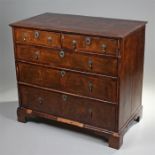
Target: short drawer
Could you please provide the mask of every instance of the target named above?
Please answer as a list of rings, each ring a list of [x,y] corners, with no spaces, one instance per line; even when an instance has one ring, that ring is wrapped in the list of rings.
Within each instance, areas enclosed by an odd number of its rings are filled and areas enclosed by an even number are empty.
[[[71,49],[75,51],[86,51],[90,52],[99,53],[110,55],[117,55],[118,47],[118,40],[114,39],[99,37],[95,37],[80,35],[64,34],[63,33],[62,46],[64,48]]]
[[[64,50],[49,49],[45,48],[31,46],[21,45],[17,45],[16,52],[16,58],[20,60],[24,60],[26,61],[39,63],[57,67],[62,67],[71,69],[76,70],[90,72],[95,73],[108,75],[113,76],[117,76],[117,60],[116,58],[101,56],[95,56],[90,54],[86,54]]]
[[[96,126],[97,127],[104,128],[110,130],[114,130],[115,128],[115,114],[116,116],[115,106],[113,105],[101,102],[93,101],[93,100],[76,97],[73,96],[60,93],[57,93],[35,88],[21,85],[19,88],[20,88],[20,93],[22,100],[22,106],[30,109],[55,115],[56,116],[65,118]]]
[[[18,68],[19,74],[18,72],[19,80],[22,82],[28,83],[44,87],[67,92],[70,93],[89,97],[99,99],[105,101],[114,102],[115,104],[116,100],[117,84],[117,79],[110,78],[106,77],[94,76],[89,76],[85,74],[82,74],[69,71],[56,69],[41,67],[42,66],[33,65],[22,63],[18,63]]]
[[[16,28],[15,31],[15,41],[17,42],[31,44],[41,45],[45,46],[52,47],[60,48],[61,46],[61,44],[60,33],[51,32],[36,30],[26,29],[20,28]]]

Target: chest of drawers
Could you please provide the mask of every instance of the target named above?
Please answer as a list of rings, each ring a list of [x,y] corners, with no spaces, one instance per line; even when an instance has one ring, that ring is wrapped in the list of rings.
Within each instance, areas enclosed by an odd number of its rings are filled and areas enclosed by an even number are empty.
[[[134,120],[139,121],[142,113],[142,106],[141,102],[143,69],[145,30],[145,26],[146,22],[139,21],[121,20],[73,15],[45,13],[28,19],[11,24],[13,34],[16,71],[18,86],[19,102],[19,106],[17,110],[18,120],[25,123],[29,118],[44,118],[78,127],[82,130],[87,130],[104,137],[108,140],[109,146],[118,149],[121,145],[123,141],[123,136],[129,126]]]

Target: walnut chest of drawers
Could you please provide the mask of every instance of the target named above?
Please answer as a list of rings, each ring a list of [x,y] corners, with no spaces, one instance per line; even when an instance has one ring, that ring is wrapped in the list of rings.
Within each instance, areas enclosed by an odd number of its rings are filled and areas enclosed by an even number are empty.
[[[143,67],[145,32],[145,26],[146,22],[140,21],[121,20],[113,19],[61,14],[47,13],[11,24],[13,32],[14,48],[17,80],[18,84],[19,106],[17,110],[18,120],[25,123],[29,118],[44,118],[67,124],[81,128],[81,130],[90,131],[107,139],[110,147],[118,149],[121,145],[123,141],[123,136],[129,126],[134,120],[139,121],[142,113],[141,97],[142,93]]]

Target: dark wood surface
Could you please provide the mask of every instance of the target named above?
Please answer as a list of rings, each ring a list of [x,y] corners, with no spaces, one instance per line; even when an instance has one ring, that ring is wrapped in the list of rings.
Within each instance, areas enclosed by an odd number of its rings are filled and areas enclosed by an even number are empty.
[[[32,84],[54,89],[59,90],[65,91],[70,93],[77,94],[84,96],[88,96],[93,98],[97,98],[102,100],[107,101],[114,103],[116,103],[116,95],[117,97],[116,90],[117,83],[116,79],[89,76],[82,74],[72,72],[68,71],[55,69],[42,67],[28,64],[20,63],[18,63],[19,73],[19,81]]]
[[[15,38],[16,42],[18,42],[30,44],[40,45],[44,46],[55,47],[59,48],[61,47],[60,42],[60,33],[49,32],[45,31],[38,31],[37,29],[37,31],[29,29],[25,29],[21,28],[23,29],[16,29],[15,34]],[[38,37],[36,36],[35,38],[35,33],[39,34],[38,35]]]
[[[143,71],[144,51],[145,31],[145,27],[144,27],[131,34],[125,38],[124,43],[124,51],[122,48],[122,63],[119,63],[120,71],[119,69],[120,83],[120,89],[119,98],[120,102],[119,107],[120,112],[119,115],[119,128],[120,130],[130,117],[130,116],[134,114],[141,104],[142,92],[142,87]]]
[[[46,113],[56,115],[56,116],[65,118],[69,119],[83,123],[93,125],[98,127],[105,128],[111,130],[115,130],[115,106],[107,103],[103,104],[102,102],[95,102],[92,100],[85,99],[69,95],[65,95],[65,94],[46,91],[35,88],[24,86],[20,86],[22,101],[22,106],[26,108]],[[102,108],[99,107],[103,106],[102,107]],[[111,115],[108,114],[110,113]]]
[[[123,142],[123,136],[133,121],[139,121],[142,115],[142,106],[141,102],[142,92],[144,51],[145,33],[145,22],[139,21],[122,20],[90,17],[68,15],[54,14],[47,13],[35,17],[11,24],[13,32],[15,61],[18,85],[19,103],[19,107],[17,111],[19,122],[25,122],[30,118],[44,118],[67,124],[91,131],[107,138],[110,147],[119,149]]]
[[[116,79],[113,79],[104,77],[98,77],[88,76],[84,74],[81,74],[68,71],[55,69],[27,64],[22,63],[18,63],[19,73],[19,81],[32,84],[37,85],[48,88],[65,91],[70,93],[77,94],[84,96],[88,96],[93,98],[97,98],[102,100],[107,101],[114,103],[116,103],[117,82]]]
[[[17,55],[16,59],[18,59],[20,61],[24,61],[28,62],[37,63],[50,66],[53,67],[58,67],[67,68],[80,71],[85,71],[93,73],[103,74],[116,77],[117,75],[117,71],[118,63],[117,58],[113,57],[111,57],[96,55],[93,54],[89,55],[85,53],[81,52],[75,52],[67,50],[55,49],[50,49],[39,47],[34,46],[22,45],[19,44],[17,47],[16,55]]]
[[[91,37],[79,35],[67,34],[63,34],[62,37],[63,41],[62,44],[62,48],[67,49],[65,48],[70,49],[71,49],[75,51],[87,51],[97,53],[105,53],[109,55],[117,55],[117,51],[119,47],[118,48],[119,44],[118,46],[118,40],[114,39],[110,39],[99,37]],[[74,48],[72,45],[72,41],[75,40],[77,42]],[[90,43],[88,45],[87,40],[88,39]],[[106,45],[106,48],[101,47],[103,46]]]
[[[31,18],[14,23],[11,24],[11,26],[22,27],[40,29],[52,31],[59,31],[84,34],[89,35],[94,35],[108,37],[121,38],[126,36],[130,33],[143,26],[147,23],[143,21],[126,20],[118,19],[112,19],[100,17],[93,17],[76,15],[62,14],[50,13],[46,13]]]

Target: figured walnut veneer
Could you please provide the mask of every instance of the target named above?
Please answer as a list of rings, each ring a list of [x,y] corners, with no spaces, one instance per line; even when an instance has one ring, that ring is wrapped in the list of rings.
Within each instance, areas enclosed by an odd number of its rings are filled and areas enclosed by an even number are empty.
[[[11,24],[13,33],[14,49],[19,98],[19,106],[17,112],[19,122],[25,122],[31,117],[44,118],[71,125],[82,129],[91,131],[104,137],[108,140],[110,147],[119,149],[123,141],[123,136],[129,126],[134,120],[139,121],[142,114],[142,106],[141,102],[142,94],[143,69],[144,53],[145,27],[146,22],[103,18],[61,14],[47,13],[37,16]]]

